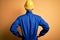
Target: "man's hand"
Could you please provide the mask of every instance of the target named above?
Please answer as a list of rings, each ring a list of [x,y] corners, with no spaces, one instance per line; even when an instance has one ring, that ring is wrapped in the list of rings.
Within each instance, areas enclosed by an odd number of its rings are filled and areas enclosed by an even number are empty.
[[[42,36],[37,36],[37,38],[40,37]]]
[[[41,36],[37,34],[37,38],[40,37],[41,37]]]

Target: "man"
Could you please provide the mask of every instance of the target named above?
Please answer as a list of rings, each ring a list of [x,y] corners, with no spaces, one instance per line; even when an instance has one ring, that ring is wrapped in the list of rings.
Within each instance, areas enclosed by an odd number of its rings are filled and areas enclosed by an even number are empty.
[[[49,28],[48,24],[39,16],[32,13],[32,9],[34,8],[32,0],[27,0],[24,7],[25,7],[26,11],[26,14],[20,16],[15,20],[10,29],[11,32],[18,37],[21,37],[22,39],[23,40],[38,40],[38,37],[40,37],[44,35],[48,32]],[[39,36],[35,36],[37,35],[38,26],[41,26],[43,28],[40,33]],[[22,30],[22,37],[17,30],[17,29],[19,25]]]

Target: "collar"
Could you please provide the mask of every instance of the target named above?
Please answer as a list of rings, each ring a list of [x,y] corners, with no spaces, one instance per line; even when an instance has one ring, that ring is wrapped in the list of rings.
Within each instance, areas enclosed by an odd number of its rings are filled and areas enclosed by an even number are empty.
[[[32,11],[31,10],[27,10],[26,13],[27,14],[32,14]]]

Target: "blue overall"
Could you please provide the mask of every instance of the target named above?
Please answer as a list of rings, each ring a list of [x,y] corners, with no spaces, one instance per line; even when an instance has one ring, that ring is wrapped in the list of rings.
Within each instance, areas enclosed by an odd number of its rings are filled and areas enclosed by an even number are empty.
[[[22,37],[22,39],[23,40],[38,40],[38,36],[37,38],[36,34],[37,36],[38,26],[41,26],[43,28],[40,33],[39,36],[43,36],[44,35],[48,32],[49,28],[48,24],[39,16],[32,13],[31,11],[27,10],[26,14],[20,16],[15,20],[10,29],[11,32],[18,37]],[[19,34],[18,29],[17,31],[18,25],[22,30],[22,36]]]

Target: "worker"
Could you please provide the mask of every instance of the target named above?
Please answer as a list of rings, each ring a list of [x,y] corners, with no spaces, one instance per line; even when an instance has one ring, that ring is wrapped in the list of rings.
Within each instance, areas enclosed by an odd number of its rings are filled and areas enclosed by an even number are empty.
[[[21,36],[22,40],[38,40],[38,37],[44,36],[48,31],[49,30],[49,26],[47,22],[40,16],[33,14],[32,11],[34,9],[34,5],[32,1],[33,0],[27,0],[24,6],[26,10],[26,13],[18,17],[13,23],[10,29],[10,30],[13,34],[19,38],[20,38]],[[37,35],[38,28],[39,26],[43,28],[38,36]],[[20,35],[17,29],[19,27],[20,27],[22,31],[22,35]]]

